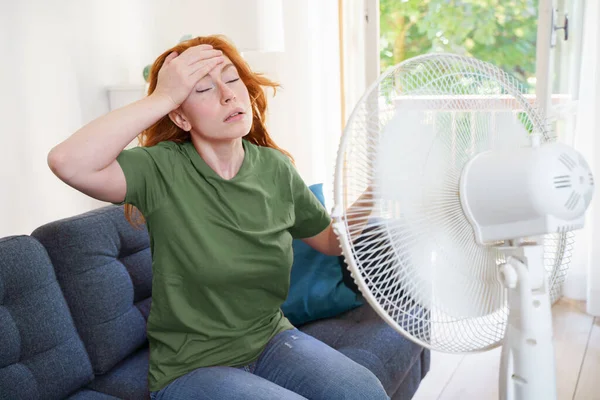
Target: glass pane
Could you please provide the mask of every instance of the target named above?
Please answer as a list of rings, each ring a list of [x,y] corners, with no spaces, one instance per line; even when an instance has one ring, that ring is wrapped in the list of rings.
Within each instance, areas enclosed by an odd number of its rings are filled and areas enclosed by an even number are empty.
[[[574,127],[575,100],[578,96],[579,77],[581,42],[581,37],[583,4],[583,0],[556,0],[555,26],[559,28],[564,27],[568,17],[568,40],[565,40],[565,29],[556,30],[555,44],[551,56],[551,66],[550,85],[552,93],[552,105],[556,120],[553,127],[560,140],[572,145],[572,135]]]
[[[394,65],[412,57],[431,52],[447,52],[471,56],[494,64],[513,76],[520,82],[525,92],[534,97],[536,88],[536,48],[538,24],[539,0],[424,0],[420,1],[404,0],[380,0],[380,40],[379,44],[381,72]],[[564,26],[565,14],[569,19],[569,41],[564,40],[564,30],[557,29],[555,45],[552,50],[550,81],[552,92],[551,104],[552,128],[559,140],[569,142],[573,124],[574,104],[572,100],[577,98],[578,80],[578,54],[580,50],[583,0],[553,0],[557,13],[555,24],[558,28]]]
[[[535,88],[535,77],[538,0],[458,0],[452,1],[438,0],[407,1],[403,0],[380,0],[380,55],[382,71],[408,58],[431,52],[449,52],[471,56],[494,64],[516,77],[528,93],[533,93]]]

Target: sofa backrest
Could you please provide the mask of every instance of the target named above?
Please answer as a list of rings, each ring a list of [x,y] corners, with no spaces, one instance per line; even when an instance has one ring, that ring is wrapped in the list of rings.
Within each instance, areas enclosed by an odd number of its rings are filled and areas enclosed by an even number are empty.
[[[44,225],[35,230],[32,235],[44,245],[54,266],[56,275],[72,314],[75,325],[88,353],[95,374],[103,374],[136,350],[147,343],[146,332],[146,322],[150,308],[152,275],[148,233],[146,229],[134,229],[125,219],[123,206],[108,206],[99,209]]]
[[[0,239],[0,399],[15,400],[62,399],[93,379],[92,367],[81,340],[78,335],[49,258],[43,246],[33,238],[28,236],[13,236]]]

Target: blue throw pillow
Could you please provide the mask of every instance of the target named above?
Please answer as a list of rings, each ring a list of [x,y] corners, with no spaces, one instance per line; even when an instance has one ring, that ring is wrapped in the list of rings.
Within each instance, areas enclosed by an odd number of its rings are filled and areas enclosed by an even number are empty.
[[[338,256],[327,256],[313,249],[300,240],[293,240],[294,259],[291,274],[291,283],[288,297],[282,306],[283,313],[293,325],[299,326],[311,321],[335,316],[359,306],[363,304],[358,295],[344,283],[343,269]],[[324,204],[324,198],[321,184],[316,184],[309,187],[322,204]]]

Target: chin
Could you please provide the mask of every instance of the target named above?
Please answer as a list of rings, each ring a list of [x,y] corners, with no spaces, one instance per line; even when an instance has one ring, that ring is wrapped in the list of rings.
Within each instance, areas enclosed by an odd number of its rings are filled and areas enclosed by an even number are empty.
[[[226,140],[226,141],[239,139],[243,138],[248,135],[248,134],[250,130],[240,129],[236,130],[232,130],[228,132],[223,132],[220,136],[219,134],[218,139],[222,140]]]
[[[233,126],[225,132],[223,136],[228,138],[229,139],[233,139],[242,138],[246,136],[250,133],[251,129],[251,123],[247,126],[245,126],[246,124],[238,126]]]

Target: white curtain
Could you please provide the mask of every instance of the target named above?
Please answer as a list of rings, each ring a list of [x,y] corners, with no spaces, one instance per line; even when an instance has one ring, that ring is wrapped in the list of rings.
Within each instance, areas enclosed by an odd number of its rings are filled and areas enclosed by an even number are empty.
[[[573,145],[586,159],[590,165],[596,180],[600,179],[600,140],[597,136],[600,130],[600,28],[598,24],[600,18],[600,4],[595,0],[587,0],[584,5],[581,58],[579,62],[579,79],[576,122],[572,138],[568,144]],[[596,189],[590,208],[587,213],[585,229],[575,232],[575,242],[571,267],[563,292],[566,297],[587,302],[587,312],[593,315],[600,316],[600,267],[596,261],[600,255],[600,248],[597,244],[600,240],[600,194]]]
[[[365,16],[365,0],[342,0],[340,3],[341,7],[343,55],[342,59],[343,67],[343,97],[344,109],[343,116],[345,125],[351,113],[366,89],[367,84],[366,79],[366,59]]]
[[[598,136],[600,129],[600,27],[600,3],[595,0],[588,0],[585,5],[583,39],[577,123],[575,134],[575,147],[581,151],[591,165],[596,181],[600,178],[600,140]],[[587,311],[593,315],[600,316],[600,270],[597,261],[600,256],[600,207],[600,195],[596,189],[592,202],[592,206],[587,217],[587,229],[583,240],[587,245],[587,285],[586,289]]]
[[[273,98],[271,89],[267,91],[269,98],[269,110],[267,121],[270,133],[277,144],[292,153],[299,171],[307,184],[323,183],[326,206],[329,210],[333,204],[332,194],[333,169],[341,131],[340,90],[340,52],[338,28],[338,3],[333,1],[312,0],[284,1],[282,9],[285,38],[285,52],[262,54],[249,53],[244,56],[253,69],[280,83],[282,87]]]

